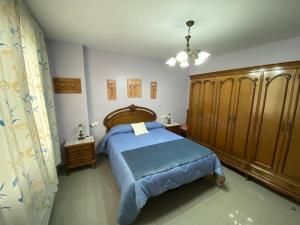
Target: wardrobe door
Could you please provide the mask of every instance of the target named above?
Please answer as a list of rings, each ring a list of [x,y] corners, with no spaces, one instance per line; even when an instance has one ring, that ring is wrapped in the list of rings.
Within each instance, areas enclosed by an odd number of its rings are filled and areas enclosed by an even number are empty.
[[[257,127],[255,134],[256,135],[255,152],[252,166],[262,170],[274,173],[276,169],[276,159],[280,153],[280,147],[284,138],[285,126],[285,118],[287,118],[288,109],[291,98],[292,75],[293,76],[297,70],[284,70],[278,71],[264,72],[264,77],[262,85],[262,90],[260,104]]]
[[[246,151],[248,147],[249,136],[250,132],[253,128],[258,96],[258,93],[260,85],[261,73],[253,73],[249,74],[238,75],[236,78],[236,86],[234,96],[234,108],[232,116],[233,123],[232,123],[231,148],[231,155],[242,159],[246,159]]]
[[[189,113],[188,132],[188,137],[190,137],[192,139],[197,140],[198,128],[199,108],[200,101],[200,97],[201,85],[202,81],[198,80],[192,80],[190,84],[190,98]]]
[[[218,151],[228,151],[229,138],[231,118],[230,116],[232,113],[234,86],[235,80],[235,76],[222,76],[218,78],[217,93],[217,97],[216,106],[217,108],[215,116],[214,136],[213,147]]]
[[[290,111],[290,118],[286,121],[285,132],[287,141],[285,143],[285,147],[281,159],[279,174],[292,183],[296,184],[298,187],[298,195],[300,195],[300,70],[299,70],[295,79],[294,92],[291,110]],[[294,190],[290,188],[292,192]]]
[[[200,115],[198,123],[198,137],[197,139],[202,143],[207,146],[211,144],[213,123],[214,115],[215,93],[216,87],[216,78],[212,77],[214,78],[205,78],[201,79],[202,83],[201,93],[200,96],[200,100],[199,115]]]

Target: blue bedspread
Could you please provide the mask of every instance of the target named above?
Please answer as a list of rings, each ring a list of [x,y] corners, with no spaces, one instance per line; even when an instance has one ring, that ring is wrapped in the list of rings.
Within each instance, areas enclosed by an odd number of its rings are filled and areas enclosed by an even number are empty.
[[[192,141],[186,138],[177,140],[169,141],[162,143],[146,146],[140,148],[124,151],[123,150],[122,155],[136,180],[140,179],[140,178],[158,173],[195,161],[208,156],[209,154],[213,154],[213,152],[207,148]]]
[[[168,190],[175,188],[209,174],[215,173],[223,177],[223,171],[220,162],[215,154],[210,154],[200,159],[165,171],[144,177],[136,181],[131,171],[121,153],[128,150],[165,142],[182,139],[182,137],[168,131],[159,123],[151,122],[146,124],[149,133],[143,135],[135,136],[130,125],[120,125],[111,129],[101,142],[99,151],[103,153],[107,153],[109,156],[113,174],[120,189],[121,195],[120,204],[118,212],[118,220],[119,224],[124,225],[130,224],[135,220],[141,209],[149,198],[153,196],[156,196]]]

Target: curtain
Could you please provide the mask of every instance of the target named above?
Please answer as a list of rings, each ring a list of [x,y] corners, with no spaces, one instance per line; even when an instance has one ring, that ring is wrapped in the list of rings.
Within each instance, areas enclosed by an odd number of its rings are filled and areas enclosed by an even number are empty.
[[[56,165],[60,163],[60,155],[53,98],[53,91],[43,33],[39,26],[33,19],[21,0],[0,0],[0,7],[0,224],[11,225],[47,225],[58,182],[56,170]]]

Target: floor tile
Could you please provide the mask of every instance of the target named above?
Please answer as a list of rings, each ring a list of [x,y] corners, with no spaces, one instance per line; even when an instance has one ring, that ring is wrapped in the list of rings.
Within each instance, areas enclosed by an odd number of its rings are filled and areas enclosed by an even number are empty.
[[[83,199],[77,200],[79,199],[72,201],[67,201],[63,202],[55,203],[50,221],[50,225],[71,225],[69,224],[76,225],[84,225],[85,223],[85,213],[84,215],[85,209],[85,200]]]
[[[290,203],[289,205],[287,201],[287,200],[283,198],[280,196],[275,196],[277,197],[265,199],[258,209],[256,210],[257,214],[256,215],[253,219],[257,224],[267,224],[265,223],[276,225],[282,225],[280,224],[289,225],[299,225],[300,223],[300,214],[299,205],[297,205],[289,201]],[[293,210],[293,208],[295,209],[297,210]]]
[[[225,221],[229,224],[238,223],[244,221],[247,217],[251,218],[254,214],[256,209],[261,203],[258,198],[256,198],[254,194],[251,194],[242,188],[238,188],[229,192],[225,192],[220,196],[213,199],[207,205],[219,216]]]
[[[247,182],[245,177],[239,173],[230,169],[230,168],[223,166],[225,177],[224,190],[228,192],[235,189]]]
[[[300,217],[300,207],[298,203],[293,202],[281,195],[252,180],[248,181],[239,173],[229,168],[224,167],[226,179],[224,188],[217,187],[211,177],[205,177],[193,182],[150,199],[148,201],[133,225],[232,225],[299,225]],[[67,177],[63,172],[59,177],[59,185],[52,212],[49,225],[117,225],[117,213],[119,202],[120,194],[111,170],[108,157],[101,155],[98,160],[96,169],[87,167],[73,172]]]
[[[208,206],[202,205],[198,207],[196,207],[188,211],[185,215],[191,223],[193,225],[225,225],[225,224],[220,217],[215,214],[212,209],[211,210]]]
[[[184,216],[181,216],[169,222],[164,224],[162,222],[162,225],[192,225],[188,219]]]
[[[114,195],[108,195],[104,196],[95,196],[86,199],[86,210],[85,214],[86,218],[85,220],[87,224],[92,224],[96,222],[108,221],[112,221],[116,219],[117,212],[119,199]]]

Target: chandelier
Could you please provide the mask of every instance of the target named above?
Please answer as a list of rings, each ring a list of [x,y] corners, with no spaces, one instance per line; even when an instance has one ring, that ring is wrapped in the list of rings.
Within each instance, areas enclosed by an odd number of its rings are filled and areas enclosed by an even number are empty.
[[[186,24],[188,28],[188,35],[186,36],[185,37],[187,43],[186,44],[186,49],[182,51],[179,52],[176,56],[177,57],[172,57],[166,61],[166,64],[170,66],[175,66],[177,62],[182,68],[188,67],[192,62],[195,65],[199,65],[203,63],[210,55],[211,54],[206,52],[198,49],[193,49],[195,50],[190,49],[190,44],[189,42],[191,38],[190,32],[190,28],[194,25],[194,21],[192,20],[190,20],[186,22]]]

